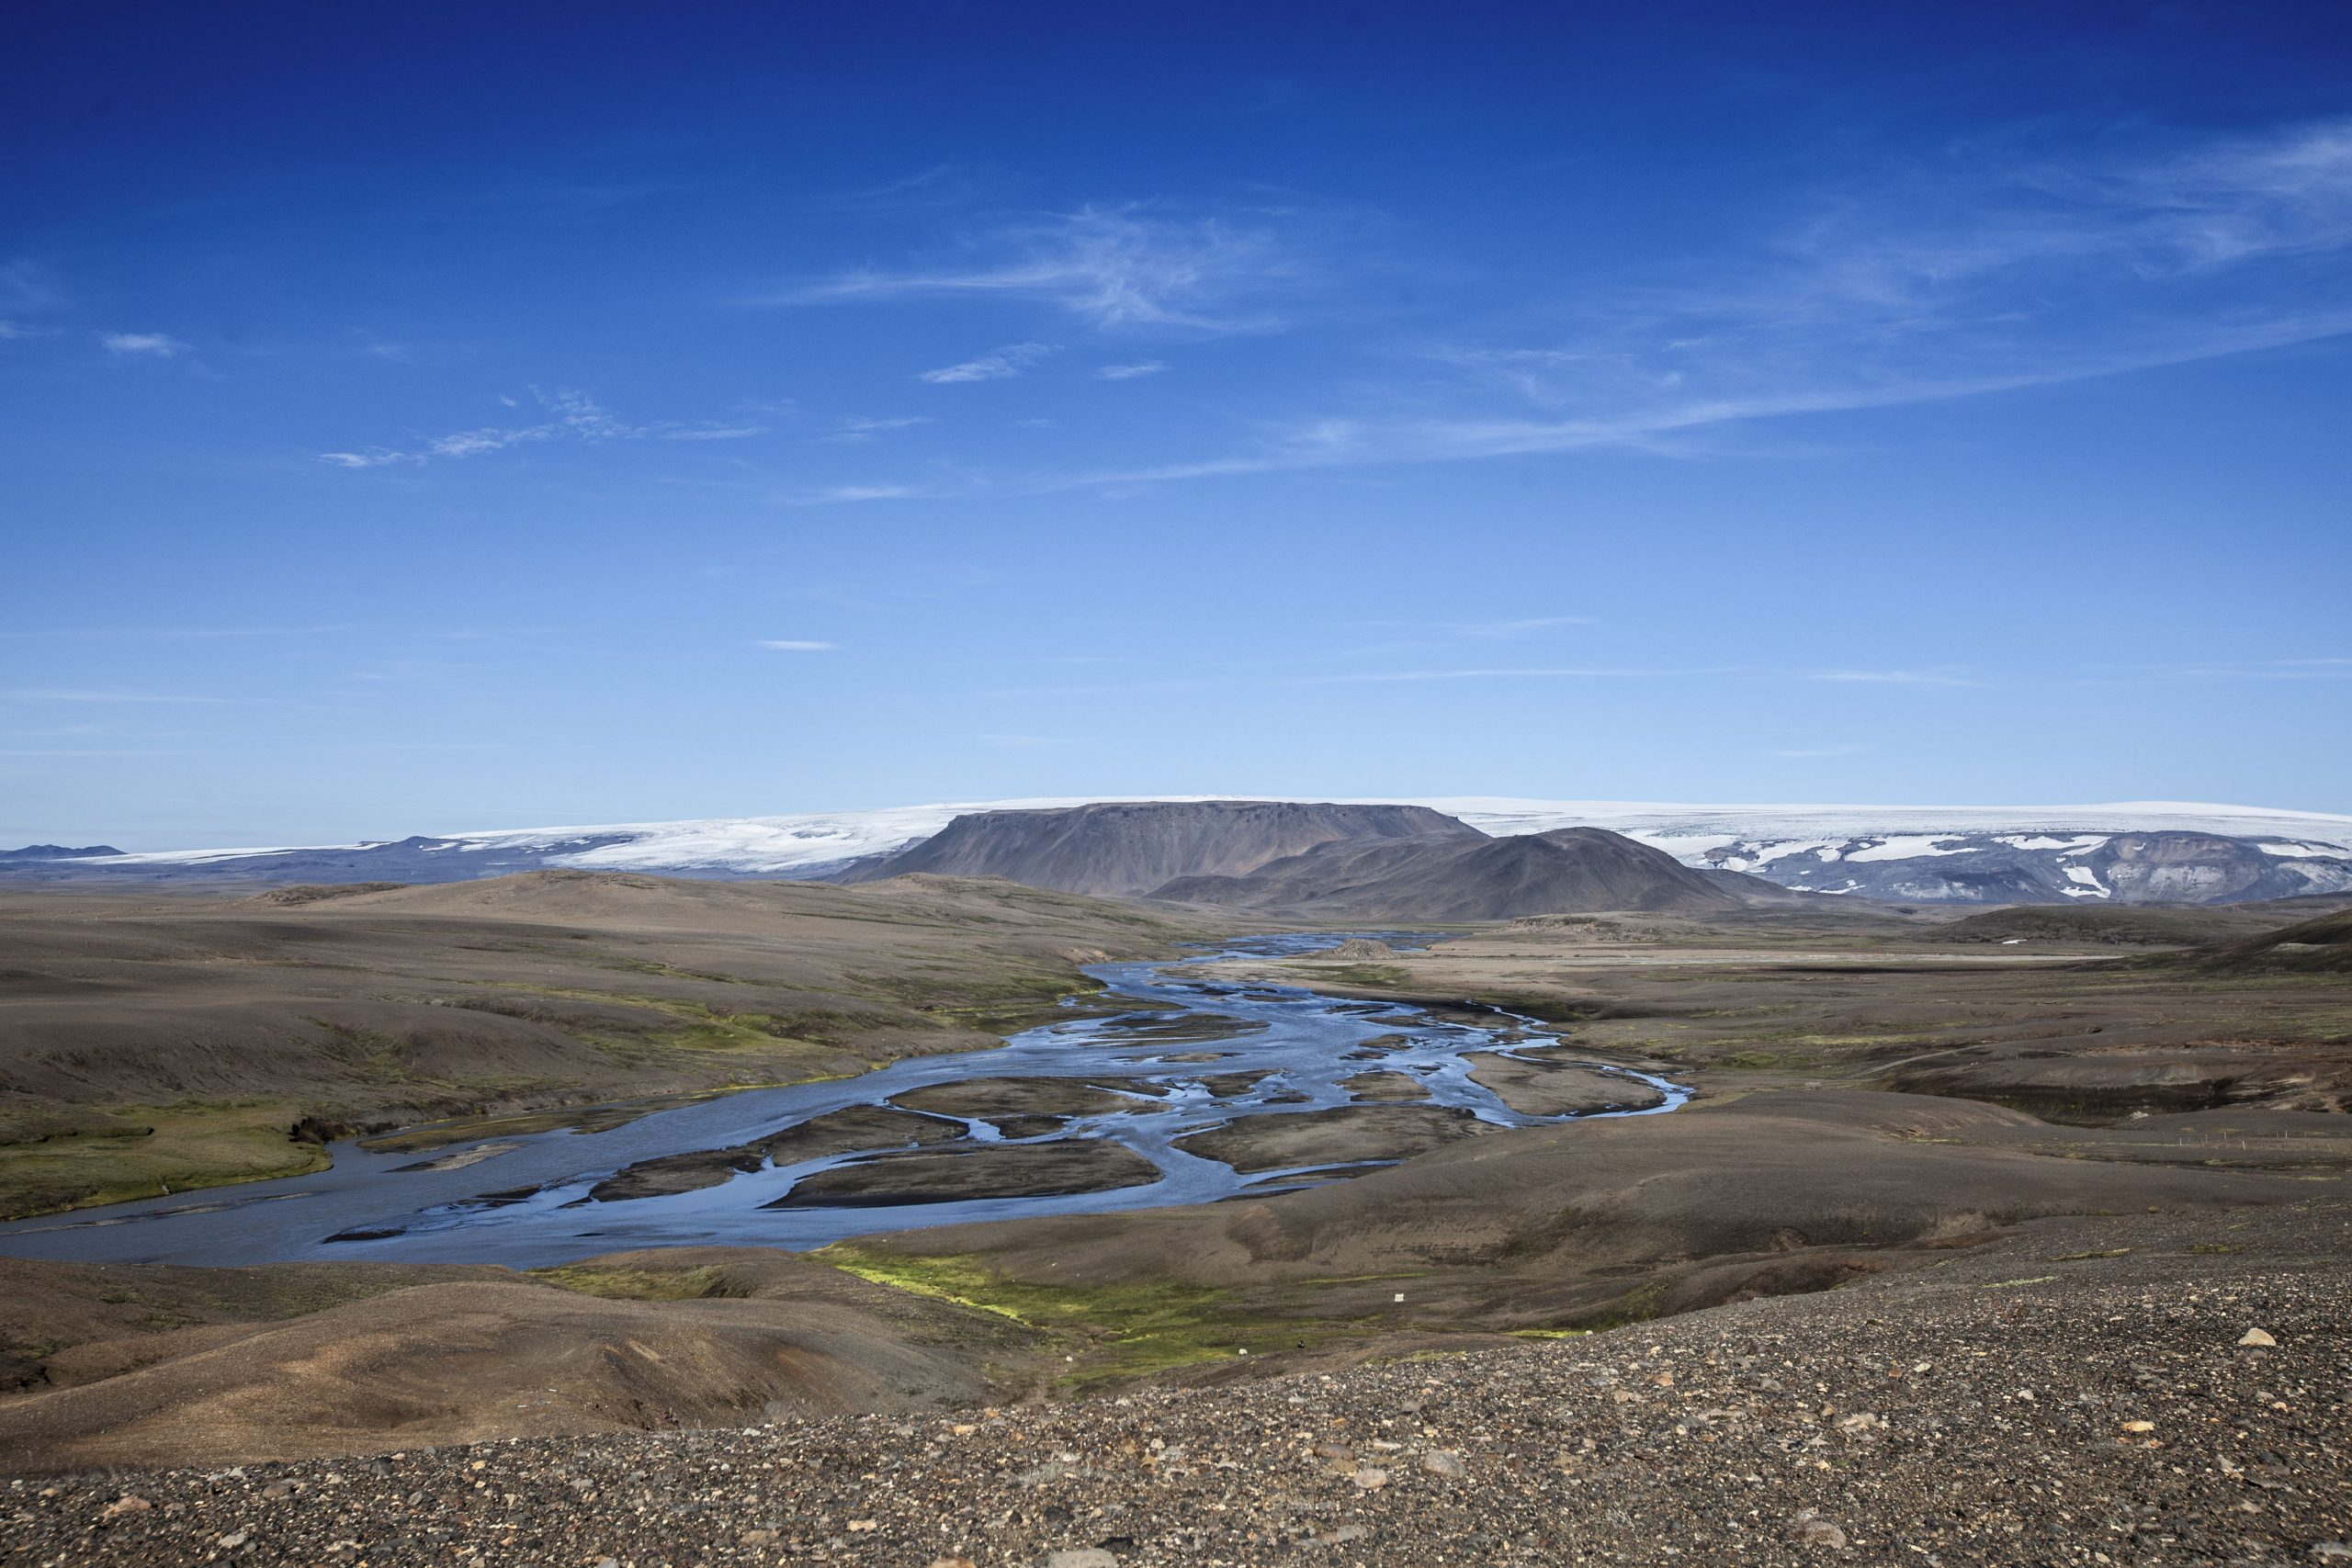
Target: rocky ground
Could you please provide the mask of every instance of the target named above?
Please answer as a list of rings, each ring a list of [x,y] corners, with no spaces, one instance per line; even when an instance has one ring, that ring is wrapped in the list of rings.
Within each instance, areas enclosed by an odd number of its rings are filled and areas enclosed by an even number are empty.
[[[689,1432],[529,1440],[243,1469],[22,1479],[0,1496],[0,1552],[25,1563],[567,1563],[582,1568],[821,1562],[901,1564],[1335,1563],[1822,1562],[2211,1564],[2352,1561],[2352,1299],[2344,1289],[2352,1207],[2325,1200],[2244,1217],[2225,1245],[2188,1246],[2172,1216],[2040,1222],[1930,1269],[1511,1349],[1399,1357],[1324,1374],[933,1417],[870,1416]]]

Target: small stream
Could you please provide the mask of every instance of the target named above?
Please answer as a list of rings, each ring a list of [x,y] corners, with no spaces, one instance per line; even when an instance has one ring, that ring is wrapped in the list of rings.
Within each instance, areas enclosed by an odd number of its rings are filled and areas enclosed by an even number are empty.
[[[1513,1128],[1567,1119],[1518,1114],[1470,1077],[1465,1055],[1495,1050],[1510,1055],[1560,1043],[1533,1021],[1497,1011],[1439,1020],[1405,1005],[1329,998],[1293,987],[1205,980],[1178,972],[1206,959],[1305,955],[1337,944],[1340,933],[1259,937],[1183,959],[1107,964],[1085,971],[1105,987],[1082,1013],[1013,1035],[1002,1048],[906,1059],[854,1078],[747,1091],[655,1111],[600,1132],[560,1131],[458,1140],[425,1156],[336,1144],[329,1171],[0,1225],[0,1254],[81,1261],[213,1265],[310,1260],[495,1263],[526,1269],[636,1247],[700,1245],[814,1247],[852,1235],[918,1226],[1194,1203],[1313,1185],[1340,1168],[1312,1167],[1245,1173],[1178,1147],[1178,1141],[1242,1117],[1297,1114],[1357,1103],[1343,1081],[1368,1072],[1408,1074],[1428,1091],[1421,1104],[1458,1109],[1489,1123]],[[599,1181],[639,1161],[754,1142],[813,1117],[936,1085],[1014,1076],[1133,1085],[1120,1110],[1074,1118],[1042,1136],[1014,1138],[989,1121],[953,1116],[961,1141],[932,1148],[1078,1138],[1111,1139],[1151,1161],[1159,1179],[1104,1191],[777,1209],[768,1206],[819,1171],[888,1152],[872,1148],[744,1173],[699,1190],[605,1202],[588,1197]],[[1649,1110],[1591,1114],[1656,1114],[1679,1108],[1688,1091],[1663,1079],[1596,1062],[1590,1065],[1656,1087],[1665,1102]],[[1410,933],[1374,933],[1400,948],[1419,941]],[[1125,998],[1139,1004],[1133,1012],[1102,1013]]]

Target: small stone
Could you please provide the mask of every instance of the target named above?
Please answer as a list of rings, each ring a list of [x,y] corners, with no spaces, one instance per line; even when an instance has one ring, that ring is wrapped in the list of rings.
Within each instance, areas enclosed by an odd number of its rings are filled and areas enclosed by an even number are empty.
[[[126,1495],[101,1510],[102,1517],[114,1518],[149,1510],[153,1506],[149,1501],[137,1495]]]
[[[2152,1433],[2154,1429],[2154,1423],[2145,1420],[2135,1420],[2123,1423],[2121,1429],[2126,1433],[2138,1434]]]
[[[1422,1456],[1420,1463],[1424,1471],[1442,1477],[1457,1478],[1466,1474],[1466,1468],[1457,1455],[1448,1450],[1432,1450]]]
[[[2352,1561],[2352,1544],[2341,1540],[2317,1541],[2310,1548],[2310,1554],[2314,1558],[2324,1561]]]
[[[873,1532],[878,1529],[878,1521],[872,1519],[854,1519],[847,1522],[846,1529],[853,1533]]]
[[[250,1531],[241,1529],[220,1537],[217,1543],[220,1549],[232,1551],[243,1547],[250,1538]]]
[[[2255,1348],[2275,1348],[2278,1342],[2269,1333],[2258,1327],[2250,1327],[2236,1343],[2239,1347]]]
[[[1056,1550],[1046,1558],[1046,1568],[1117,1568],[1117,1559],[1112,1552],[1097,1548]]]
[[[292,1483],[281,1481],[272,1483],[263,1488],[260,1495],[265,1500],[278,1500],[293,1495],[296,1489]]]
[[[775,1529],[759,1528],[744,1531],[737,1538],[740,1545],[755,1547],[772,1545],[779,1539],[779,1532]]]
[[[1363,1539],[1368,1533],[1365,1526],[1351,1523],[1340,1526],[1318,1538],[1324,1544],[1340,1544]]]
[[[1378,1490],[1387,1484],[1390,1477],[1386,1470],[1369,1466],[1358,1468],[1354,1472],[1352,1479],[1357,1486],[1367,1491]]]
[[[1792,1520],[1790,1530],[1790,1539],[1800,1544],[1828,1549],[1843,1549],[1848,1543],[1848,1539],[1841,1528],[1827,1520],[1820,1518],[1811,1510],[1801,1511]]]
[[[945,1556],[933,1559],[928,1565],[928,1568],[977,1568],[972,1560],[958,1556]]]

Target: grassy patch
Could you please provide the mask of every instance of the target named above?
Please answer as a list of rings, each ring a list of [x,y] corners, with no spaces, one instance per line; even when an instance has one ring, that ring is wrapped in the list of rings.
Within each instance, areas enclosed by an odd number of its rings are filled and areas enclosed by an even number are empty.
[[[1593,1330],[1619,1327],[1655,1319],[1662,1314],[1665,1298],[1665,1286],[1659,1282],[1652,1282],[1634,1288],[1611,1303],[1605,1311],[1589,1318],[1587,1327]]]
[[[323,1168],[330,1163],[322,1146],[293,1139],[290,1131],[301,1112],[285,1104],[254,1101],[187,1102],[170,1105],[72,1109],[0,1125],[0,1217],[17,1218],[235,1183],[297,1175]]]
[[[1774,1053],[1751,1050],[1736,1052],[1723,1059],[1722,1065],[1728,1067],[1751,1070],[1765,1070],[1781,1066],[1782,1058]]]
[[[2047,1261],[2076,1261],[2119,1258],[2129,1255],[2132,1249],[2128,1247],[2083,1251],[2050,1257]]]
[[[1371,964],[1352,964],[1335,967],[1313,966],[1293,966],[1318,980],[1357,987],[1392,988],[1405,987],[1409,977],[1407,970],[1399,966]]]
[[[869,1280],[1001,1315],[1055,1336],[1072,1360],[1057,1384],[1063,1392],[1081,1393],[1125,1383],[1182,1367],[1301,1348],[1362,1332],[1360,1325],[1327,1321],[1270,1318],[1249,1311],[1221,1288],[1149,1283],[1096,1287],[1040,1285],[996,1274],[970,1256],[908,1257],[838,1243],[807,1255]]]
[[[571,1265],[530,1270],[533,1277],[573,1292],[603,1298],[640,1301],[674,1301],[705,1299],[718,1293],[723,1271],[712,1265],[680,1270],[665,1270]]]

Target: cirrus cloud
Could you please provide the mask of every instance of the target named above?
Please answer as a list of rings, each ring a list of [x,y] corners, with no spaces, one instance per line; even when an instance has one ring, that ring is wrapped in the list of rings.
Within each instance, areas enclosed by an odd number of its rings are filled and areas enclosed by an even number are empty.
[[[165,333],[153,333],[102,332],[97,334],[100,344],[109,353],[119,358],[150,357],[154,358],[171,358],[187,351],[190,345]]]
[[[948,367],[919,372],[915,378],[932,384],[955,384],[1012,378],[1057,351],[1055,345],[1035,343],[1022,343],[1003,346],[974,359]]]

